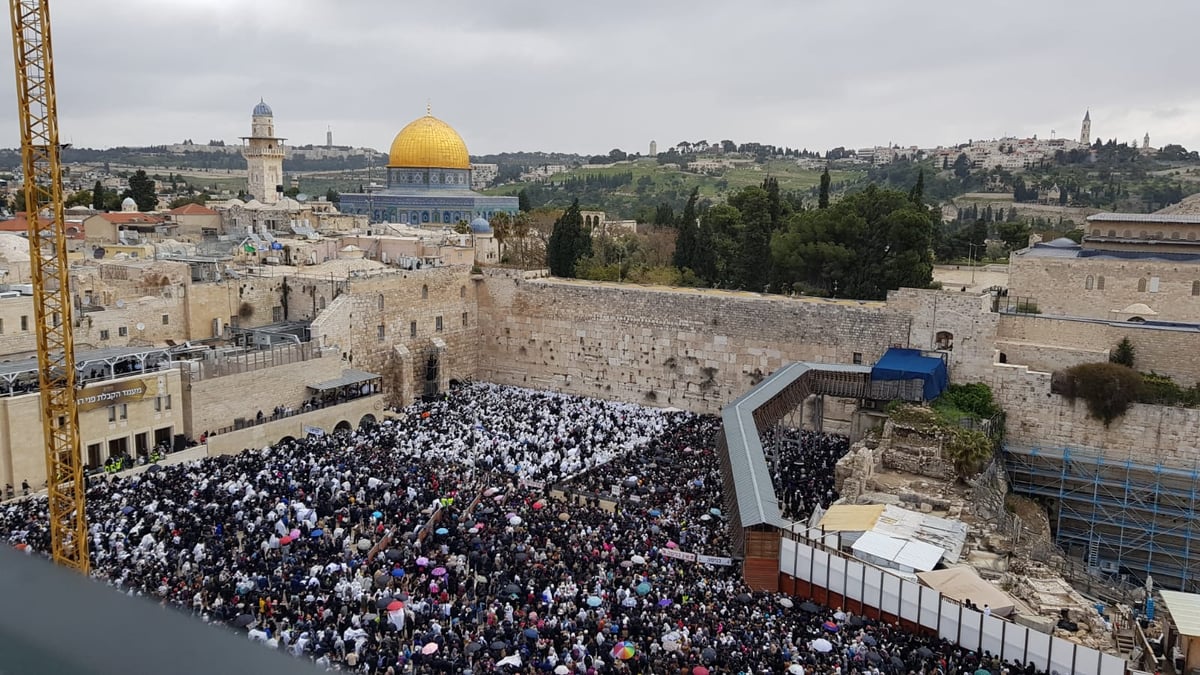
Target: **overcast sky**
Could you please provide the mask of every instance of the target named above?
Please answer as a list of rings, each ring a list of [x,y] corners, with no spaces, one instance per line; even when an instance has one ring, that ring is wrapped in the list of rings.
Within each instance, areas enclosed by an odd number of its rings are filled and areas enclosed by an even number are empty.
[[[1154,146],[1172,142],[1200,148],[1200,89],[1193,46],[1200,15],[1198,0],[1015,0],[1003,3],[954,0],[626,1],[401,2],[394,0],[50,0],[62,137],[78,146],[99,147],[234,139],[248,132],[250,111],[261,96],[274,108],[278,133],[294,144],[322,143],[329,125],[336,143],[387,148],[394,134],[432,103],[434,113],[458,129],[473,154],[526,150],[603,153],[614,147],[645,153],[652,138],[663,148],[683,140],[754,141],[815,149],[889,144],[932,146],[1007,135],[1077,138],[1084,109],[1091,109],[1093,136],[1131,140],[1149,132]],[[0,146],[18,144],[10,50],[3,49],[0,95]]]

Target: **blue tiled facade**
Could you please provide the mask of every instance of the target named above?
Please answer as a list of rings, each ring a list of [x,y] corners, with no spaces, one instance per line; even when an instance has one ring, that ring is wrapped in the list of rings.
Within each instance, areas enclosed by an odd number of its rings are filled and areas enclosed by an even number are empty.
[[[498,212],[514,214],[519,210],[517,197],[483,195],[470,190],[470,170],[452,169],[401,168],[388,168],[388,188],[372,194],[349,193],[340,195],[339,209],[344,213],[367,215],[371,222],[388,222],[435,228],[463,221],[470,222],[477,218],[489,219]]]

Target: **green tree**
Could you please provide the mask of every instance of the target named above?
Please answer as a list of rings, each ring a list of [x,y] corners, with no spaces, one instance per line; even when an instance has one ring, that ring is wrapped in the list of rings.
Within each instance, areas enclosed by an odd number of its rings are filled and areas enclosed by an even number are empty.
[[[466,220],[461,219],[455,223],[453,227],[454,232],[461,235],[468,234],[472,231],[469,224]]]
[[[79,190],[74,193],[64,201],[64,206],[68,208],[76,206],[85,206],[90,207],[93,200],[93,195],[91,191],[85,190]]]
[[[555,221],[546,249],[547,264],[552,274],[559,277],[571,278],[575,276],[576,266],[581,258],[591,252],[591,234],[584,229],[578,199]]]
[[[673,261],[675,267],[681,270],[688,269],[696,270],[696,255],[698,247],[699,229],[696,214],[696,203],[698,199],[698,188],[694,188],[688,200],[682,213],[676,222],[677,232]]]
[[[996,236],[1003,241],[1007,249],[1011,251],[1018,250],[1024,248],[1028,245],[1030,230],[1029,225],[1023,221],[1016,221],[1007,220],[996,224]]]
[[[676,218],[672,207],[666,203],[660,203],[656,209],[653,224],[661,226],[674,226]]]
[[[340,203],[340,195],[338,191],[332,188],[329,188],[326,193],[326,201],[336,204]]]
[[[925,288],[932,280],[932,261],[931,250],[935,219],[930,209],[912,203],[906,193],[870,185],[866,190],[847,196],[828,209],[800,212],[791,216],[785,231],[775,234],[770,245],[772,261],[778,268],[776,277],[782,286],[800,289],[815,289],[828,295],[861,299],[884,299],[888,290],[902,287]]]
[[[129,194],[137,204],[139,211],[153,211],[157,206],[157,197],[154,182],[143,169],[138,169],[129,179]]]
[[[830,203],[830,190],[831,180],[828,167],[826,167],[821,175],[819,188],[818,205],[818,209],[825,209],[829,207]]]
[[[994,445],[990,438],[982,432],[977,430],[970,430],[959,427],[952,427],[947,430],[947,437],[943,446],[944,457],[952,462],[959,477],[965,479],[975,475],[987,465],[987,461],[994,456]]]
[[[1130,368],[1134,368],[1136,357],[1136,352],[1134,346],[1128,337],[1123,337],[1111,354],[1110,357],[1110,362]]]
[[[92,192],[92,202],[91,206],[93,210],[99,211],[104,209],[105,203],[105,190],[100,180],[97,180],[94,185]]]
[[[913,186],[909,193],[909,198],[914,204],[924,206],[924,171],[922,167],[919,172],[917,180]]]
[[[532,209],[531,205],[530,198],[526,189],[522,189],[517,193],[519,211],[524,212],[528,212]]]
[[[966,179],[970,174],[970,161],[964,153],[960,153],[953,164],[953,171],[955,176],[960,179]]]
[[[735,288],[754,291],[766,291],[770,273],[771,259],[770,244],[773,231],[772,222],[772,200],[768,191],[756,186],[750,186],[730,196],[728,202],[741,213],[741,229],[735,236],[736,252],[730,263],[733,273],[730,283]]]

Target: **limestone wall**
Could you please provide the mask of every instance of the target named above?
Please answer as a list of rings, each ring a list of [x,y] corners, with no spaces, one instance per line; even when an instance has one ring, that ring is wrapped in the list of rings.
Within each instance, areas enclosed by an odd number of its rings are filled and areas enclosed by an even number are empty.
[[[1042,314],[1108,319],[1113,318],[1113,310],[1120,310],[1136,303],[1145,303],[1158,314],[1151,318],[1167,321],[1200,321],[1200,294],[1193,294],[1194,286],[1200,279],[1200,266],[1188,263],[1135,260],[1119,260],[1027,257],[1018,254],[1011,257],[1009,286],[1010,296],[1033,297]],[[1158,291],[1152,292],[1152,278],[1158,278]],[[1141,279],[1146,283],[1145,290],[1138,290]],[[1088,289],[1088,277],[1093,281]],[[1100,276],[1104,281],[1101,289]]]
[[[364,418],[369,415],[377,420],[382,419],[384,405],[383,396],[376,395],[352,400],[342,404],[305,413],[211,437],[207,443],[209,455],[234,454],[249,448],[260,448],[276,443],[285,437],[301,438],[305,436],[304,427],[316,427],[330,434],[339,423],[347,425],[356,430]]]
[[[479,291],[480,335],[478,378],[491,381],[643,403],[677,407],[713,413],[784,363],[798,360],[848,364],[858,359],[866,365],[876,361],[890,345],[908,345],[910,326],[908,316],[890,310],[882,303],[800,299],[744,293],[661,288],[524,278],[522,274],[490,270]]]
[[[978,381],[985,376],[994,358],[994,345],[1000,315],[991,311],[992,299],[988,294],[959,293],[928,290],[902,289],[888,293],[887,310],[911,319],[908,346],[926,350],[938,349],[938,333],[948,333],[952,338],[952,349],[946,350],[951,380],[958,382]]]

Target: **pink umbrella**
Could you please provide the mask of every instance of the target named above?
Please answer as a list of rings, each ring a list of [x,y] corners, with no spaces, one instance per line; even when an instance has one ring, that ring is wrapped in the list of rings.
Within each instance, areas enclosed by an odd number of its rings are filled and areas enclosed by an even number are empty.
[[[416,565],[421,566],[425,566],[429,564],[429,559],[424,556],[420,556],[415,561]]]
[[[677,543],[673,541],[668,541],[666,544],[667,547],[673,549],[678,547]]]
[[[292,529],[289,534],[292,538],[293,540],[299,538],[299,537],[301,533],[299,529]]]
[[[434,642],[430,642],[422,647],[421,652],[426,655],[430,655],[438,651],[439,645]]]
[[[443,567],[437,567],[432,570],[432,575],[436,577],[440,577],[445,575],[448,571]]]

